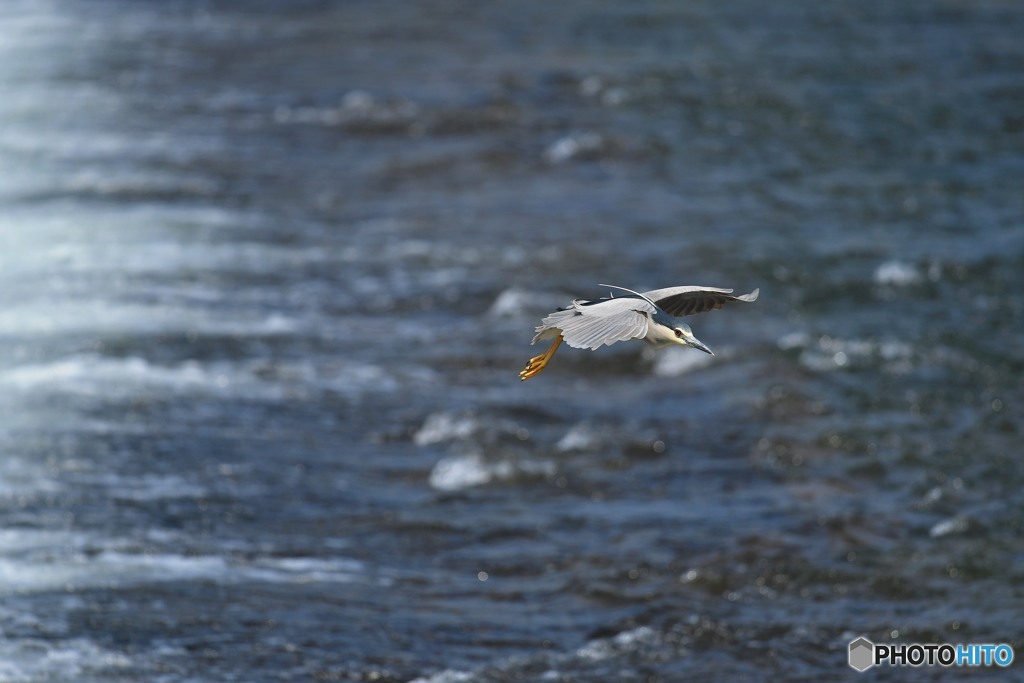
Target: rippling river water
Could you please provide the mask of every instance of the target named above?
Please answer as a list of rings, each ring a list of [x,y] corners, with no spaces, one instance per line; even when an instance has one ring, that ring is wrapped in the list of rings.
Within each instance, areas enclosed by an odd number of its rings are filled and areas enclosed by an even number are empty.
[[[6,1],[0,20],[0,681],[516,681],[825,680],[847,674],[846,643],[862,633],[877,642],[1008,642],[1024,653],[1024,466],[1024,6],[1007,2],[425,2]],[[519,383],[534,325],[556,305],[602,294],[598,281],[646,289],[687,283],[761,290],[761,299],[690,319],[695,332],[717,355],[623,344],[593,352],[563,349],[540,377]],[[938,680],[947,670],[876,670],[876,678]]]

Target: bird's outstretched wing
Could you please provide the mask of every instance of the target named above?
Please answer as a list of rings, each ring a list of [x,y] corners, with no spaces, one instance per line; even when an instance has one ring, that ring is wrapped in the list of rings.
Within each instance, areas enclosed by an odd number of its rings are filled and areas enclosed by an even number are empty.
[[[732,289],[726,289],[696,286],[680,286],[644,292],[644,296],[652,300],[662,309],[671,315],[679,317],[700,313],[720,308],[727,303],[734,301],[752,302],[756,300],[759,293],[759,288],[747,294],[737,296],[731,295]]]
[[[655,308],[642,299],[630,296],[592,302],[576,301],[565,309],[557,311],[544,318],[541,325],[537,328],[538,336],[545,330],[554,329],[560,330],[565,342],[575,348],[585,348],[596,349],[603,345],[636,338],[643,338],[647,333],[650,317]]]

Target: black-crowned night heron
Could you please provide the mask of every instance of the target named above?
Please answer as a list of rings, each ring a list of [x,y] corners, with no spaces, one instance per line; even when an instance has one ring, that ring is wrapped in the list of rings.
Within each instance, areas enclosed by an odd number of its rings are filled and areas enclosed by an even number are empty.
[[[625,291],[627,295],[592,301],[579,300],[546,316],[537,328],[531,344],[543,339],[553,338],[554,342],[545,353],[532,358],[520,374],[521,380],[526,380],[540,373],[547,365],[563,340],[571,347],[596,349],[605,344],[610,345],[620,341],[635,340],[643,341],[656,348],[674,345],[691,346],[712,355],[712,351],[694,336],[689,326],[677,318],[720,308],[726,303],[734,301],[754,302],[760,289],[741,296],[732,296],[732,289],[725,289],[695,286],[681,286],[654,290],[642,293],[610,285],[598,285]]]

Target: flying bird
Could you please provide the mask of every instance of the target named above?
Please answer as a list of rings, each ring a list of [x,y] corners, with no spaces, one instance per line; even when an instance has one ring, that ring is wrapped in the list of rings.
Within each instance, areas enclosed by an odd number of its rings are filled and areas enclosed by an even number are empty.
[[[731,289],[691,286],[680,286],[642,292],[602,283],[601,287],[609,287],[626,292],[621,296],[613,296],[595,301],[575,300],[569,305],[547,315],[535,329],[536,333],[531,344],[543,339],[555,339],[546,352],[532,358],[520,373],[520,379],[525,380],[537,375],[547,366],[563,340],[571,347],[595,349],[621,341],[640,340],[658,349],[672,345],[689,346],[714,355],[708,347],[694,336],[689,326],[680,317],[717,309],[732,301],[754,302],[758,297],[759,288],[745,295],[734,296]]]

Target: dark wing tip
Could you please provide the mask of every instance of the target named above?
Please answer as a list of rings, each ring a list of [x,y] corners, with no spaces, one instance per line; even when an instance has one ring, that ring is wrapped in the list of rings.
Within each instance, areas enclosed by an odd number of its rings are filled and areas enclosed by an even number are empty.
[[[656,303],[668,313],[678,317],[682,317],[719,309],[732,301],[752,302],[756,300],[759,294],[759,288],[747,294],[737,296],[731,294],[732,289],[709,288],[703,289],[697,288],[660,298]]]

